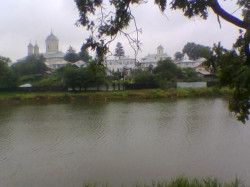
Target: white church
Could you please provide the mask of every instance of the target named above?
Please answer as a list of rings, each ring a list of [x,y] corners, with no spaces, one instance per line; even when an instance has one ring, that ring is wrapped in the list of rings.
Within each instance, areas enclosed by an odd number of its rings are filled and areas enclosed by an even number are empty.
[[[46,52],[44,53],[39,53],[39,47],[37,44],[37,43],[33,46],[31,42],[29,43],[28,48],[28,56],[37,55],[42,55],[45,59],[46,60],[45,63],[49,68],[53,69],[57,69],[61,67],[66,65],[68,62],[64,60],[65,53],[59,51],[59,40],[51,31],[51,34],[47,37],[45,41],[46,47]],[[26,59],[27,57],[27,56],[25,57],[20,59],[16,61],[19,62]]]
[[[164,53],[164,49],[162,45],[159,45],[157,48],[157,53],[155,54],[150,54],[141,59],[141,63],[140,64],[142,69],[144,70],[149,67],[155,68],[157,65],[158,61],[169,59],[171,59],[171,57],[166,53]]]

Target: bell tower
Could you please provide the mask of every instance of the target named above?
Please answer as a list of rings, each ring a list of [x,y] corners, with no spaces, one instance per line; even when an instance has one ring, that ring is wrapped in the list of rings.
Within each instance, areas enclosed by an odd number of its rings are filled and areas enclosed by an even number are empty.
[[[30,56],[34,55],[34,47],[31,43],[31,40],[28,46],[28,56]]]

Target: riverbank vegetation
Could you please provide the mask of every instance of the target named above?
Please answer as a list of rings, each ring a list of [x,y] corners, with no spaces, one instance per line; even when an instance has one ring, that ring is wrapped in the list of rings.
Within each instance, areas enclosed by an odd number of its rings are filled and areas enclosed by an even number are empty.
[[[142,99],[169,99],[186,98],[209,97],[227,97],[233,92],[229,89],[225,88],[221,89],[213,88],[180,88],[176,89],[172,88],[167,90],[159,89],[136,90],[114,91],[100,91],[78,92],[0,92],[0,102],[11,102],[34,101],[32,102],[46,101],[50,102],[57,101],[63,101],[86,100],[119,100]]]
[[[227,183],[220,182],[219,180],[210,178],[204,179],[189,179],[185,177],[178,177],[180,178],[173,179],[168,182],[164,181],[165,182],[152,182],[152,184],[138,183],[137,183],[131,186],[136,187],[245,187],[246,185],[236,178],[234,181]],[[108,184],[104,184],[100,185],[97,183],[93,183],[89,182],[89,183],[82,185],[85,187],[94,187],[101,186],[106,187],[110,187],[112,186]]]

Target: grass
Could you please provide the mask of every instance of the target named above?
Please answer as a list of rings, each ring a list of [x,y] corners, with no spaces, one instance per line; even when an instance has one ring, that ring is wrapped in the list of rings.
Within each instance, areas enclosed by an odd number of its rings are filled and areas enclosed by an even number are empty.
[[[236,178],[235,181],[228,183],[223,183],[219,181],[216,179],[209,178],[205,179],[189,179],[185,177],[178,177],[180,178],[173,179],[168,182],[152,182],[152,184],[143,184],[137,183],[131,186],[134,187],[244,187],[247,186],[240,181],[240,180]],[[111,185],[106,184],[90,183],[86,183],[88,184],[84,184],[83,187],[95,187],[99,186],[106,187],[111,187]]]
[[[138,99],[154,99],[167,98],[171,99],[178,98],[186,98],[191,97],[195,98],[200,97],[225,97],[231,94],[231,90],[227,88],[222,89],[212,88],[179,88],[177,89],[171,89],[165,90],[159,89],[137,90],[113,91],[106,91],[84,92],[0,92],[0,102],[9,102],[16,101],[14,102],[23,101],[34,101],[32,102],[41,101],[61,101],[82,100],[115,100]]]

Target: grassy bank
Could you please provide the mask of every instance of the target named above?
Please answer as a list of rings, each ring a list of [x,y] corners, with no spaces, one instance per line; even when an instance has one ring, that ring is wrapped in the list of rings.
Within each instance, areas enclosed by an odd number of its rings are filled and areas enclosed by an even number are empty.
[[[130,186],[135,187],[244,187],[248,185],[246,185],[236,178],[235,181],[228,183],[223,183],[219,181],[216,179],[194,179],[190,179],[183,177],[175,179],[174,179],[168,182],[152,182],[152,184],[149,184],[137,183],[133,185]],[[95,187],[99,186],[106,187],[111,187],[111,185],[107,184],[99,185],[101,184],[95,183],[86,183],[88,184],[84,184],[83,187]]]
[[[179,88],[177,89],[172,89],[164,90],[160,89],[138,90],[114,91],[78,92],[0,92],[0,102],[10,102],[31,101],[35,102],[44,101],[62,101],[85,100],[114,100],[135,99],[150,99],[167,98],[171,99],[178,98],[182,98],[195,97],[193,98],[202,97],[225,97],[231,94],[231,90],[225,88],[221,89],[213,88]]]

